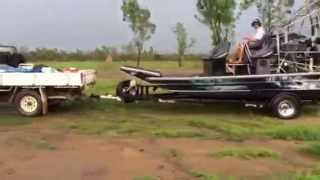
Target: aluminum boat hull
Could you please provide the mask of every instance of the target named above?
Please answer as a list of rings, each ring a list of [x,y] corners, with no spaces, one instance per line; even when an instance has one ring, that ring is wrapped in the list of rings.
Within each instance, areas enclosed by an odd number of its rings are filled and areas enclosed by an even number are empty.
[[[211,76],[207,77],[199,76],[189,76],[181,77],[163,76],[158,72],[135,68],[128,69],[122,66],[121,70],[142,80],[154,86],[167,90],[171,93],[175,93],[177,96],[194,98],[211,99],[233,99],[256,100],[265,100],[273,97],[281,92],[295,94],[304,100],[316,100],[320,99],[320,72],[308,73],[284,74],[251,75],[239,76]]]

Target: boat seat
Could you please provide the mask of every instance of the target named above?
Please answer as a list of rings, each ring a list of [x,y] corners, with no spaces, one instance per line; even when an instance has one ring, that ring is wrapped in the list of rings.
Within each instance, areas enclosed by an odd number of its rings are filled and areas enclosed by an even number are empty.
[[[263,37],[253,49],[250,49],[249,45],[247,44],[246,43],[245,50],[245,54],[244,63],[240,64],[228,64],[228,66],[235,67],[236,71],[236,74],[238,74],[237,71],[238,67],[245,67],[246,65],[247,73],[249,75],[256,71],[254,70],[255,66],[255,63],[257,63],[252,61],[255,60],[264,59],[268,58],[274,54],[275,44],[273,41],[271,33],[266,33]],[[257,48],[260,47],[262,48]]]
[[[270,57],[274,52],[272,48],[272,50],[267,48],[251,56],[252,59],[264,59]]]
[[[211,54],[212,55],[208,58],[212,60],[217,60],[224,59],[228,56],[231,45],[231,43],[229,42],[224,42],[218,45],[212,50]]]
[[[262,48],[261,48],[257,50],[249,49],[251,48],[247,47],[246,52],[249,57],[249,59],[264,59],[269,57],[274,54],[275,44],[272,39],[272,35],[271,33],[267,33],[262,39]]]
[[[276,43],[273,39],[273,37],[271,33],[266,33],[262,39],[261,41],[262,45],[263,46],[259,49],[249,49],[251,48],[247,45],[246,44],[245,51],[245,62],[246,62],[250,65],[251,69],[251,73],[255,74],[257,66],[256,65],[260,59],[261,60],[272,59],[271,56],[274,55],[276,47]]]

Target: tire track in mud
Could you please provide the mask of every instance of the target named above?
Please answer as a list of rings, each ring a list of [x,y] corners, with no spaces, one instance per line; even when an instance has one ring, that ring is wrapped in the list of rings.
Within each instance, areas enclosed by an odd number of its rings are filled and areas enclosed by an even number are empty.
[[[138,142],[143,141],[145,142],[141,142],[146,145],[143,145],[148,147],[141,147],[143,146],[141,145],[137,145],[137,143],[135,142],[128,142],[132,140],[126,140],[120,139],[120,142],[119,140],[109,139],[107,143],[124,148],[129,148],[134,150],[138,152],[146,154],[146,156],[149,156],[153,158],[159,159],[165,163],[158,165],[158,169],[163,170],[168,165],[173,167],[172,173],[175,174],[175,180],[190,180],[194,179],[190,174],[190,172],[186,165],[181,163],[182,162],[178,160],[174,157],[167,157],[163,155],[163,151],[168,149],[163,149],[162,145],[158,143],[159,142],[155,139],[149,138],[147,139],[139,139]],[[180,174],[184,177],[178,178],[179,174]],[[138,140],[133,140],[136,141]]]

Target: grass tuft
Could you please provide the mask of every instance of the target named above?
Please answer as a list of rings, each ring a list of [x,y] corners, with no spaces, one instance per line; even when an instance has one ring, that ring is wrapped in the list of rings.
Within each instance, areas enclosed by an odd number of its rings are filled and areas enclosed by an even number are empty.
[[[191,129],[169,129],[163,128],[152,132],[153,135],[157,137],[166,138],[190,138],[201,137],[205,137],[206,135],[206,133],[199,130]]]
[[[311,155],[314,155],[320,157],[320,143],[314,143],[310,144],[303,148],[303,151]]]
[[[203,121],[193,120],[189,122],[189,124],[190,126],[198,128],[202,128],[209,129],[215,131],[219,133],[224,137],[225,137],[230,140],[241,141],[247,139],[252,133],[252,129],[241,125],[238,125],[234,123],[229,123],[221,121],[222,122],[216,121]]]
[[[223,149],[223,150],[211,153],[209,153],[209,156],[214,157],[220,158],[229,157],[235,157],[248,160],[262,158],[267,158],[278,159],[279,157],[279,155],[271,150],[267,149],[259,148],[231,148],[229,149]]]
[[[295,172],[294,174],[278,175],[273,175],[269,177],[263,178],[261,179],[272,180],[319,180],[320,178],[320,168],[318,167],[312,169],[301,171]]]
[[[40,149],[51,150],[57,150],[58,148],[56,145],[49,142],[46,140],[42,139],[36,143],[35,146]]]
[[[26,125],[30,124],[36,120],[34,119],[39,119],[37,118],[29,118],[23,117],[19,115],[3,115],[3,112],[1,112],[0,127],[13,127],[17,126]]]
[[[207,174],[209,173],[197,172],[191,172],[191,176],[195,178],[197,180],[222,180],[220,179],[227,180],[235,180],[235,178],[231,177],[222,177],[217,175]]]
[[[164,156],[165,157],[169,159],[176,159],[178,161],[182,161],[183,159],[183,154],[176,149],[172,148],[168,149],[167,149],[162,152],[162,153]]]
[[[142,177],[136,177],[132,179],[134,180],[161,180],[157,177],[149,176],[140,176]]]
[[[319,132],[320,127],[310,126],[301,125],[299,126],[283,126],[275,128],[272,130],[266,131],[266,134],[274,139],[291,140],[311,141],[313,141],[320,140],[320,130]]]
[[[312,169],[308,171],[307,171],[295,176],[295,180],[319,180],[320,178],[320,167],[317,167]]]

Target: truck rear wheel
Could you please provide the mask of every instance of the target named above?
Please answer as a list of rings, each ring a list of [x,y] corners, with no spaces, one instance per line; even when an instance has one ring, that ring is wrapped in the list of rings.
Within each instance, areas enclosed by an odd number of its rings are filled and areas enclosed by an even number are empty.
[[[301,104],[299,99],[296,96],[288,94],[280,94],[273,98],[273,99],[271,103],[271,107],[273,111],[274,114],[278,117],[285,120],[289,120],[294,118],[298,116],[300,112],[301,108]]]
[[[16,108],[20,114],[28,117],[32,117],[40,115],[42,110],[42,103],[40,94],[35,91],[31,90],[23,90],[19,92],[18,92],[15,99],[15,104]]]

